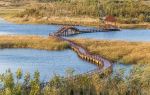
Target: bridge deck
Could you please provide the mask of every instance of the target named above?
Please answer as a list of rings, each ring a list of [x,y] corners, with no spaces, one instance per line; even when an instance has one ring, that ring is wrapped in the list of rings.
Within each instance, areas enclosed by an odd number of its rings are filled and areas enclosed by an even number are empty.
[[[68,42],[70,46],[79,56],[80,57],[85,60],[88,60],[95,64],[99,66],[99,70],[101,71],[101,69],[106,69],[112,66],[112,63],[106,59],[98,55],[94,55],[90,53],[84,48],[78,44],[73,42],[74,41],[71,41],[62,37],[54,36],[61,40],[66,41]],[[90,58],[92,59],[89,59]]]
[[[112,70],[112,63],[108,60],[98,55],[95,55],[90,53],[84,48],[78,44],[72,41],[59,36],[52,36],[55,37],[60,40],[67,41],[72,49],[76,52],[78,56],[84,60],[89,61],[92,63],[97,65],[99,67],[95,69],[87,72],[85,73],[79,74],[72,77],[70,77],[68,78],[74,79],[84,76],[89,76],[90,78],[93,74],[98,73],[96,74],[101,74],[106,70],[108,70],[110,73]],[[41,86],[43,89],[46,85],[50,84],[49,85],[51,84],[48,82],[44,83],[42,83]]]
[[[80,58],[84,60],[89,61],[94,64],[95,64],[100,68],[98,68],[95,70],[90,71],[86,73],[86,75],[90,73],[90,74],[93,73],[97,72],[102,73],[105,69],[109,69],[108,68],[112,70],[112,63],[108,60],[98,55],[94,55],[89,52],[84,48],[80,45],[68,39],[62,37],[60,36],[64,36],[64,32],[65,34],[65,36],[69,36],[73,34],[70,34],[72,33],[76,34],[83,33],[100,32],[109,31],[105,29],[106,30],[102,29],[84,29],[80,30],[75,27],[71,26],[65,26],[63,27],[52,35],[52,36],[64,41],[67,41],[72,49],[73,50],[75,51]],[[66,33],[67,32],[71,32],[71,33]],[[71,28],[71,31],[70,30]]]
[[[53,34],[56,36],[67,36],[79,34],[83,33],[87,33],[98,32],[102,32],[113,31],[117,31],[121,30],[117,28],[103,29],[81,29],[79,30],[78,28],[71,26],[65,26],[61,28],[56,32]]]

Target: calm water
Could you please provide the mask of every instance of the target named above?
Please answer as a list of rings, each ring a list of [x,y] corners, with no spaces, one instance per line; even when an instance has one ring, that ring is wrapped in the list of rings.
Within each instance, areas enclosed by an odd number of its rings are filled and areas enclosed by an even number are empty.
[[[102,39],[107,40],[118,40],[133,41],[150,41],[150,29],[122,29],[121,31],[117,32],[103,32],[95,33],[97,32],[93,33],[90,33],[89,35],[89,33],[77,35],[72,37],[75,38],[86,38],[99,39],[104,40]]]
[[[2,19],[0,19],[0,35],[35,35],[44,36],[48,36],[49,33],[52,33],[57,31],[61,26],[59,25],[42,25],[28,24],[24,24],[20,25],[14,24],[7,22]],[[102,32],[92,33],[88,34],[90,33],[76,35],[71,37],[72,38],[86,38],[99,39],[114,40],[118,40],[135,41],[150,41],[150,29],[123,29],[122,31],[118,32]],[[93,27],[86,27],[76,26],[80,29],[87,29],[87,28],[91,29]]]
[[[66,75],[66,69],[71,68],[75,70],[75,74],[78,74],[86,72],[90,70],[92,70],[96,68],[96,66],[90,63],[84,61],[77,57],[77,56],[74,52],[70,50],[60,51],[47,51],[43,50],[25,49],[0,49],[0,73],[4,73],[4,72],[9,69],[7,68],[11,69],[11,70],[14,74],[18,68],[20,68],[22,69],[24,73],[28,71],[29,72],[32,74],[37,70],[40,72],[41,76],[41,80],[47,80],[51,78],[54,74],[58,74],[62,76]]]
[[[81,73],[86,72],[95,68],[97,67],[93,65],[79,59],[75,53],[70,50],[62,51],[47,51],[28,49],[1,49],[0,52],[0,64],[1,70],[0,68],[0,73],[4,73],[9,67],[14,73],[17,69],[17,68],[21,68],[24,72],[28,71],[32,73],[32,75],[35,70],[39,70],[41,74],[41,80],[46,80],[48,79],[55,73],[59,74],[63,76],[65,73],[66,68],[74,68],[77,74]],[[56,32],[61,26],[59,25],[43,25],[25,24],[19,25],[7,22],[2,19],[0,19],[0,35],[33,35],[46,36],[50,33]],[[81,34],[74,36],[68,38],[86,38],[99,39],[116,40],[135,41],[150,41],[150,30],[146,29],[136,29],[132,30],[126,29],[127,30],[123,30],[120,32],[104,32],[85,34]],[[116,71],[118,67],[125,68],[123,67],[128,68],[126,74],[128,74],[129,69],[130,71],[130,66],[120,65],[121,64],[118,64],[114,65],[114,71],[115,69]],[[90,27],[82,27],[76,26],[80,29],[81,29],[92,28]]]
[[[75,73],[77,74],[84,73],[91,70],[95,69],[96,67],[95,65],[91,64],[80,59],[74,52],[70,50],[62,51],[47,51],[28,49],[3,49],[1,50],[0,51],[0,64],[1,70],[0,68],[0,73],[4,73],[7,69],[11,69],[11,71],[15,73],[18,68],[21,68],[23,71],[24,72],[28,71],[33,74],[33,72],[37,70],[40,72],[42,80],[46,79],[47,80],[53,76],[55,74],[59,74],[62,76],[63,76],[67,73],[65,72],[67,68],[72,68],[76,71]],[[58,25],[43,25],[25,24],[20,25],[16,24],[10,23],[2,19],[0,19],[0,35],[31,35],[48,36],[49,33],[52,33],[57,31],[62,26]],[[89,27],[79,27],[77,28],[84,29]]]
[[[2,19],[0,19],[0,35],[34,35],[43,36],[47,36],[50,34],[48,33],[58,32],[56,31],[63,26],[60,25],[52,25],[36,24],[20,24],[22,25],[10,23]],[[84,29],[89,28],[91,27],[83,27],[77,26],[79,29]]]

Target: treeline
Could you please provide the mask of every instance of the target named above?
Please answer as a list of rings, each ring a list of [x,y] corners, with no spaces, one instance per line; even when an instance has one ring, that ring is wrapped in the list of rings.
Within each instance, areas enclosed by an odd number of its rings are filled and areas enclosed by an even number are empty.
[[[20,13],[20,16],[28,15],[31,16],[37,16],[35,17],[39,16],[43,17],[58,16],[71,16],[69,17],[76,16],[83,16],[98,17],[98,13],[97,9],[98,10],[97,6],[94,6],[98,4],[95,2],[86,2],[89,0],[85,1],[76,0],[74,1],[61,0],[62,1],[57,1],[49,3],[38,3],[30,6],[30,8],[27,8],[24,12]]]
[[[124,70],[122,69],[117,72],[112,75],[114,76],[107,76],[106,78],[105,73],[103,76],[98,74],[93,74],[92,77],[84,76],[81,77],[81,76],[74,79],[69,76],[73,76],[73,72],[68,73],[69,78],[63,78],[57,75],[56,75],[49,81],[47,85],[43,87],[42,84],[42,82],[40,80],[40,73],[37,71],[35,72],[33,77],[28,73],[27,72],[24,76],[21,69],[18,69],[15,76],[17,77],[13,78],[14,74],[9,70],[0,76],[0,83],[3,84],[0,91],[0,95],[149,95],[150,91],[150,79],[149,81],[150,75],[150,71],[149,66],[140,66],[140,68],[133,68],[135,69],[131,72],[130,76],[126,77],[124,75]]]
[[[150,6],[145,4],[145,1],[141,0],[120,0],[122,1],[116,0],[103,0],[102,2],[101,0],[100,12],[102,16],[102,14],[105,15],[112,15],[118,17],[120,21],[122,21],[124,23],[130,23],[145,22],[150,22]]]
[[[114,16],[118,18],[119,22],[126,23],[131,23],[146,22],[150,22],[150,6],[147,4],[145,4],[145,1],[141,0],[102,0],[37,0],[37,2],[51,2],[49,3],[39,3],[35,5],[31,5],[31,7],[26,9],[26,10],[18,15],[19,16],[29,15],[30,16],[39,16],[43,17],[58,16],[75,16],[79,17],[80,16],[99,17],[101,18],[105,16],[110,15]]]

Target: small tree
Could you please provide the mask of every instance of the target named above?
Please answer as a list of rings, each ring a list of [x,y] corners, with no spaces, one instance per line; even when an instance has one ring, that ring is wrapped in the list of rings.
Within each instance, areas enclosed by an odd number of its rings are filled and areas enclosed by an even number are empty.
[[[139,17],[140,22],[144,22],[145,18],[146,17],[142,14],[140,14]]]
[[[24,77],[24,85],[28,86],[27,85],[29,84],[30,80],[30,73],[27,72]]]
[[[73,76],[73,75],[75,71],[73,68],[67,68],[66,71],[67,76]]]
[[[22,70],[19,68],[16,73],[17,80],[17,84],[18,82],[22,77]]]
[[[13,95],[14,86],[15,86],[13,75],[9,69],[7,72],[6,70],[6,74],[5,72],[2,82],[3,80],[5,90],[5,94],[8,95]]]
[[[38,71],[37,70],[34,74],[34,78],[33,81],[32,79],[30,83],[31,87],[30,95],[39,95],[40,93],[40,75]]]

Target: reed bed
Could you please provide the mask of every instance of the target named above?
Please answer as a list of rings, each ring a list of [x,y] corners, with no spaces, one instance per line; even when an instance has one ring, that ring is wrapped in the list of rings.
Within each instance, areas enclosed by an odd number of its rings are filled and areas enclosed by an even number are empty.
[[[63,50],[67,48],[69,48],[69,46],[67,42],[64,42],[57,39],[53,37],[43,38],[45,37],[31,36],[0,36],[0,47],[1,49],[8,48],[31,48],[36,49],[51,50]]]
[[[96,40],[82,39],[75,39],[73,40],[80,44],[86,48],[91,52],[95,54],[101,55],[106,58],[114,62],[117,61],[122,62],[120,63],[131,64],[140,64],[138,63],[142,64],[144,63],[145,64],[150,63],[150,43],[148,42],[133,42],[117,41],[103,41],[105,40],[100,41]]]

